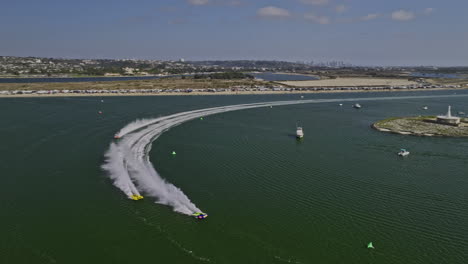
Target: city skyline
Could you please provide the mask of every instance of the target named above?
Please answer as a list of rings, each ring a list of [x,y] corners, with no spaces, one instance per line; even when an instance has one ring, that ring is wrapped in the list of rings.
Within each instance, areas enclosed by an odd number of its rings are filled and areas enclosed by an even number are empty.
[[[400,0],[390,2],[386,1],[324,0],[262,0],[253,2],[237,0],[213,0],[141,1],[130,3],[123,1],[103,1],[96,3],[86,0],[81,2],[59,1],[24,1],[5,3],[3,8],[4,12],[0,18],[2,41],[0,48],[0,56],[27,56],[100,59],[136,59],[175,60],[182,58],[189,60],[271,60],[294,61],[340,61],[357,65],[388,66],[417,66],[421,65],[446,66],[468,66],[468,54],[464,51],[468,43],[468,18],[463,14],[468,7],[468,3],[458,0],[443,3],[434,0],[405,2]]]

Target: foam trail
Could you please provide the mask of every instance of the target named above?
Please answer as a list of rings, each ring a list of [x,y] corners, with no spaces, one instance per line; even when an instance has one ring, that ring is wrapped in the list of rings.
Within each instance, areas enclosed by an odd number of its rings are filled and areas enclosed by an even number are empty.
[[[144,127],[152,123],[154,119],[138,119],[130,123],[123,128],[118,132],[115,135],[119,137],[121,137],[127,134],[132,131],[136,130],[142,127]]]
[[[183,112],[153,119],[143,119],[137,120],[129,124],[120,130],[117,134],[122,138],[118,141],[110,145],[109,150],[105,153],[106,160],[102,167],[109,175],[115,186],[124,192],[127,196],[140,195],[140,191],[147,196],[156,198],[156,202],[162,204],[170,206],[176,211],[185,214],[190,214],[201,211],[181,190],[161,177],[151,163],[149,159],[149,153],[152,142],[167,130],[190,120],[205,116],[232,111],[263,107],[310,103],[352,102],[361,101],[393,100],[408,99],[424,99],[435,98],[468,96],[468,95],[438,95],[436,96],[411,96],[389,97],[357,98],[335,99],[319,99],[288,101],[281,101],[234,105],[210,108]]]

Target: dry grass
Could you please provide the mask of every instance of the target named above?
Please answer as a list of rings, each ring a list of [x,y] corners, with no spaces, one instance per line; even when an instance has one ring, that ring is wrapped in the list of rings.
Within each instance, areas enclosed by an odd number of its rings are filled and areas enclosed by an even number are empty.
[[[239,86],[254,87],[255,85],[266,86],[271,84],[268,82],[253,80],[207,80],[182,79],[168,78],[163,78],[165,79],[144,80],[122,81],[85,82],[55,83],[0,83],[0,91],[3,90],[86,90],[90,89],[101,90],[136,89],[199,89],[222,88],[229,88]]]
[[[345,87],[362,86],[360,87],[369,86],[404,86],[408,85],[417,84],[416,82],[405,79],[389,78],[338,78],[334,79],[329,79],[306,81],[292,81],[280,82],[280,83],[291,86],[300,87]]]
[[[435,85],[461,85],[467,87],[468,87],[468,78],[464,79],[457,79],[453,78],[449,79],[443,78],[435,78],[433,79],[427,79],[428,82]]]

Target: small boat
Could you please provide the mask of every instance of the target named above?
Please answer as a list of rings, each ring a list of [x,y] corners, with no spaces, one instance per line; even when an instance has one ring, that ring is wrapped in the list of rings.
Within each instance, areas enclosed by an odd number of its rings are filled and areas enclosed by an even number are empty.
[[[458,115],[465,115],[465,112],[460,111],[459,110]]]
[[[357,103],[358,104],[354,104],[353,107],[353,108],[357,109],[360,109],[362,106],[361,105]]]
[[[401,149],[399,153],[398,151],[398,155],[403,157],[406,156],[407,156],[411,153],[405,149]]]
[[[299,126],[296,125],[296,138],[298,139],[302,139],[304,136],[303,128]]]
[[[120,139],[121,137],[117,134],[115,134],[114,137],[114,139]]]
[[[425,106],[424,105],[423,110],[428,110],[428,108],[429,107]]]
[[[205,213],[201,212],[196,212],[198,213],[193,213],[192,216],[193,216],[197,219],[205,219],[209,216]]]
[[[129,198],[132,200],[137,201],[138,200],[142,200],[144,197],[140,195],[131,195]]]

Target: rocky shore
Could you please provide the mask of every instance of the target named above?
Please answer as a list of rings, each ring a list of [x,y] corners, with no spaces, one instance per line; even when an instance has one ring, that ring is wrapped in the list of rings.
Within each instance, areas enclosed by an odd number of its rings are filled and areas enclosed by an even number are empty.
[[[390,118],[376,122],[371,127],[377,130],[383,132],[405,135],[426,136],[435,137],[433,136],[448,137],[468,137],[468,119],[463,117],[462,123],[458,126],[447,125],[436,123],[436,116],[426,116],[420,117],[408,117]]]

